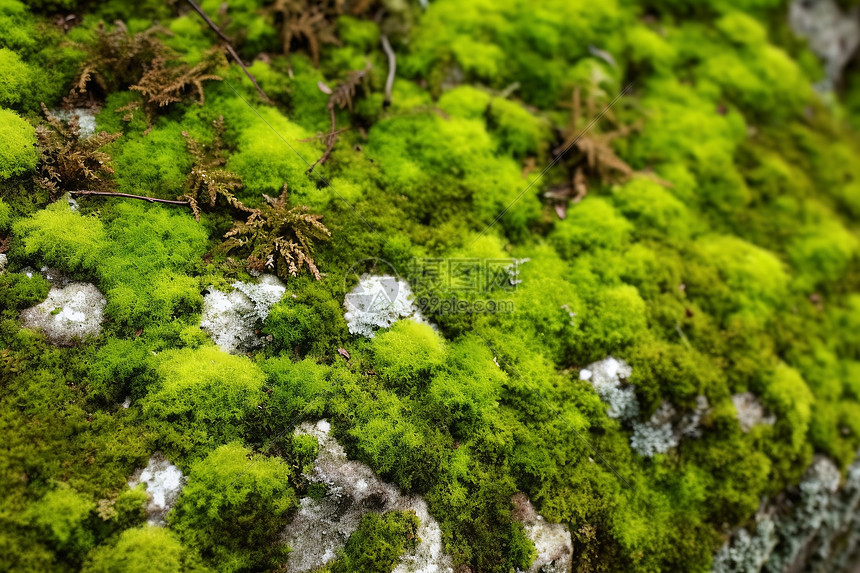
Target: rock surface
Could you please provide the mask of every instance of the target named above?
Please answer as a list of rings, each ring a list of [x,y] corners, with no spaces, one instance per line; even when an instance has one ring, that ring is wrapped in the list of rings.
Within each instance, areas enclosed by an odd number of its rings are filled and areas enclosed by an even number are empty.
[[[834,573],[854,571],[860,553],[860,456],[849,468],[842,486],[839,469],[827,458],[819,455],[808,469],[802,482],[763,506],[757,515],[754,532],[740,528],[715,556],[712,571],[716,573],[759,571],[770,573]]]
[[[625,362],[610,356],[602,360],[591,364],[579,372],[580,379],[590,382],[602,401],[607,404],[607,415],[630,425],[633,431],[630,441],[631,448],[642,456],[649,457],[659,453],[664,453],[677,446],[683,438],[694,438],[700,436],[700,424],[702,419],[710,409],[706,397],[701,395],[697,397],[695,410],[680,414],[672,404],[664,401],[647,421],[639,421],[639,403],[634,388],[625,382],[632,374],[632,368]]]
[[[537,556],[527,573],[568,573],[572,568],[573,547],[571,534],[565,525],[558,523],[550,523],[537,513],[530,501],[523,493],[518,493],[512,499],[515,509],[514,514],[515,518],[522,522],[527,535],[535,545]]]
[[[233,291],[226,293],[211,288],[204,297],[201,326],[221,349],[232,354],[247,352],[263,346],[266,342],[258,333],[272,306],[280,301],[286,291],[285,285],[274,275],[263,274],[257,283],[233,282]]]
[[[440,527],[428,511],[425,499],[416,495],[403,495],[396,486],[383,481],[364,463],[348,460],[342,446],[332,437],[329,423],[325,419],[315,423],[307,422],[297,428],[296,433],[314,436],[319,444],[319,452],[311,475],[306,476],[311,482],[325,484],[326,494],[320,499],[306,497],[301,500],[297,513],[284,532],[283,539],[292,549],[288,563],[289,571],[304,572],[317,568],[332,560],[358,526],[363,515],[369,512],[414,511],[421,521],[418,531],[420,542],[413,553],[405,555],[393,573],[454,573],[450,558],[444,553]]]
[[[755,395],[749,392],[739,393],[732,395],[732,401],[736,409],[738,420],[743,431],[748,432],[755,426],[764,424],[771,425],[776,421],[774,415],[765,415],[764,407]]]
[[[823,61],[829,85],[824,87],[831,89],[839,84],[843,69],[855,54],[860,43],[860,7],[856,6],[844,13],[836,0],[791,0],[789,11],[789,23],[794,32],[808,41],[810,49]]]
[[[412,302],[413,295],[408,282],[391,275],[364,275],[360,276],[359,283],[344,298],[345,317],[350,333],[372,338],[378,328],[387,328],[399,320],[409,318],[421,322],[426,322]]]
[[[129,481],[129,486],[133,488],[142,483],[146,485],[146,490],[150,497],[146,507],[149,525],[165,525],[167,514],[175,503],[184,483],[184,478],[179,468],[172,464],[159,453],[155,453],[150,458],[146,467],[136,472]]]
[[[59,345],[69,345],[76,339],[82,339],[88,336],[96,336],[100,333],[106,299],[93,284],[80,282],[63,283],[54,279],[48,269],[45,276],[57,286],[52,286],[45,301],[21,312],[21,320],[25,326],[42,331],[51,343]]]

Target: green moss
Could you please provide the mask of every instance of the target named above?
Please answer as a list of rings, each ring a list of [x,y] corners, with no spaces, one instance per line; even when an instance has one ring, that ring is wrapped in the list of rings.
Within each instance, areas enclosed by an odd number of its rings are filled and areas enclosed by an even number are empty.
[[[21,99],[24,92],[28,89],[29,77],[31,72],[28,67],[15,52],[5,48],[0,48],[0,105],[7,106],[11,106],[18,103]]]
[[[29,517],[33,526],[40,530],[50,543],[73,560],[77,560],[94,545],[94,536],[87,523],[96,505],[93,501],[65,484],[60,484],[29,508]]]
[[[22,239],[21,254],[30,257],[37,256],[44,264],[68,271],[94,271],[106,247],[107,237],[103,224],[97,217],[87,216],[71,210],[67,202],[60,201],[37,213],[33,217],[18,221],[13,227],[14,232]]]
[[[132,573],[174,573],[185,570],[193,570],[186,561],[186,551],[173,533],[162,527],[143,526],[143,527],[125,530],[112,545],[100,547],[93,551],[82,571],[89,573],[104,573],[120,570]]]
[[[689,238],[694,226],[693,218],[685,204],[674,196],[669,189],[649,179],[639,177],[624,185],[614,188],[612,197],[622,214],[634,223],[637,235],[644,237],[652,237],[677,243],[681,243]]]
[[[13,273],[5,272],[0,274],[0,293],[2,293],[0,308],[7,310],[18,310],[32,306],[44,300],[48,296],[49,284],[41,275],[33,273],[29,277],[23,273]]]
[[[214,347],[204,347],[195,349],[171,350],[158,355],[155,369],[159,380],[149,391],[142,403],[143,411],[150,417],[171,423],[166,428],[178,434],[168,436],[176,448],[187,451],[201,444],[221,443],[237,437],[243,421],[264,398],[262,388],[265,377],[262,371],[246,358],[231,356]]]
[[[169,518],[170,526],[186,544],[199,548],[209,563],[219,571],[238,571],[253,568],[269,568],[281,563],[290,549],[276,541],[283,527],[284,520],[297,503],[295,493],[289,485],[290,469],[281,459],[253,453],[239,443],[234,442],[219,447],[191,466],[187,482]]]
[[[415,322],[411,320],[404,320],[396,323],[387,331],[376,336],[373,342],[373,350],[376,363],[380,365],[382,374],[388,377],[396,384],[415,384],[444,362],[445,354],[444,340],[428,325]]]
[[[550,240],[561,255],[568,260],[586,252],[592,252],[602,249],[618,249],[627,242],[633,227],[627,219],[613,208],[610,202],[603,198],[590,196],[569,210],[566,219],[558,223],[550,236]]]
[[[0,140],[5,141],[0,152],[0,179],[4,179],[27,172],[35,168],[38,158],[35,146],[35,131],[33,127],[13,111],[0,108]]]
[[[687,293],[718,316],[725,317],[736,314],[754,324],[762,325],[784,301],[787,294],[788,280],[783,264],[774,254],[734,237],[723,236],[705,238],[699,241],[697,250],[707,265],[717,269],[726,289],[721,292],[716,284],[707,284],[689,281]]]
[[[392,511],[384,514],[368,513],[362,519],[358,527],[349,538],[343,551],[343,556],[330,566],[331,573],[347,573],[360,572],[388,573],[394,569],[403,554],[407,551],[414,548],[418,541],[417,532],[419,520],[413,512]]]

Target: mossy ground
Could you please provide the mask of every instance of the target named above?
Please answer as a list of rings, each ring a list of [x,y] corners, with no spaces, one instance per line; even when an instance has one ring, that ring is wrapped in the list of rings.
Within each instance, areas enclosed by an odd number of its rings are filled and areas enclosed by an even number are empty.
[[[348,453],[407,491],[424,494],[455,562],[478,572],[526,569],[534,552],[513,512],[512,495],[524,491],[546,518],[567,524],[574,538],[574,571],[704,571],[730,531],[752,519],[762,499],[797,483],[816,452],[847,466],[860,448],[860,173],[856,77],[846,81],[845,106],[811,91],[822,72],[813,55],[785,29],[785,3],[779,0],[431,1],[428,8],[381,1],[399,63],[390,107],[382,106],[387,63],[373,18],[343,16],[332,22],[337,44],[323,43],[317,68],[299,40],[285,56],[275,18],[263,1],[201,2],[235,40],[250,68],[274,103],[263,101],[235,64],[218,71],[224,81],[205,83],[205,104],[177,103],[151,119],[138,110],[127,122],[116,110],[139,97],[124,84],[103,95],[97,129],[123,135],[107,147],[116,191],[175,200],[193,163],[182,133],[211,142],[213,120],[224,117],[228,168],[243,178],[237,197],[253,207],[288,184],[291,201],[322,215],[333,237],[314,252],[323,280],[300,274],[264,326],[273,343],[257,355],[236,358],[218,351],[199,328],[203,288],[248,278],[243,263],[218,249],[232,218],[226,210],[204,213],[199,223],[185,209],[112,198],[80,198],[77,212],[34,184],[40,103],[59,106],[96,39],[99,23],[123,19],[132,33],[158,23],[173,33],[162,40],[193,65],[215,39],[195,14],[165,2],[0,1],[0,233],[11,263],[0,279],[0,436],[0,570],[247,570],[273,569],[287,557],[276,536],[307,487],[300,474],[314,453],[290,432],[302,420],[328,417]],[[429,326],[403,322],[369,340],[350,336],[340,308],[360,261],[385,260],[404,275],[413,259],[523,259],[516,291],[492,294],[513,300],[514,313],[428,313]],[[642,127],[613,142],[615,153],[639,173],[624,182],[589,181],[589,194],[560,220],[543,193],[567,177],[563,161],[539,177],[570,114],[571,93],[577,86],[610,99],[632,82],[630,93],[614,108],[619,122]],[[711,405],[700,437],[648,459],[629,447],[630,428],[612,419],[578,369],[610,355],[629,361],[644,421],[666,400],[687,412],[703,394]],[[108,298],[102,335],[71,347],[53,347],[17,322],[17,311],[43,299],[49,286],[20,272],[44,264],[97,285]],[[158,449],[190,477],[167,531],[144,528],[140,493],[127,487],[128,476]],[[389,570],[403,549],[409,516],[368,517],[331,570]],[[351,109],[335,109],[340,134],[330,160],[306,173],[325,146],[312,136],[329,130],[328,97],[317,84],[335,85],[368,62],[373,66]],[[754,392],[777,421],[742,433],[729,397]],[[416,294],[473,300],[476,293],[456,284],[434,291],[415,286]]]

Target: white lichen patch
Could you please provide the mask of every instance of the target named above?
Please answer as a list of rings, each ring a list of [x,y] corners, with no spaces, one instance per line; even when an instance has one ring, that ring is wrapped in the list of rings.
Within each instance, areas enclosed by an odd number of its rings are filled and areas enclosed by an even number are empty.
[[[860,43],[860,8],[853,6],[844,13],[837,0],[792,0],[789,9],[789,24],[794,32],[808,41],[810,49],[823,61],[828,81],[826,89],[831,90],[839,83],[844,68],[855,54]]]
[[[413,303],[413,294],[408,282],[391,275],[373,275],[365,274],[360,277],[359,282],[344,298],[345,317],[350,333],[372,338],[377,329],[389,327],[400,319],[410,318],[418,322],[426,322]]]
[[[706,396],[697,396],[695,409],[682,415],[678,413],[673,405],[664,401],[646,422],[638,421],[640,406],[634,388],[625,382],[632,375],[632,368],[625,362],[610,356],[603,360],[591,364],[580,371],[579,376],[581,380],[589,381],[603,402],[607,403],[607,416],[631,424],[633,431],[630,441],[631,448],[641,455],[647,457],[666,452],[679,445],[681,439],[699,437],[701,420],[710,408]]]
[[[526,534],[535,546],[537,556],[529,568],[527,573],[566,573],[571,570],[573,553],[572,537],[568,529],[564,524],[547,522],[544,517],[538,514],[525,494],[517,493],[512,500],[515,508],[513,516],[523,524]]]
[[[807,571],[847,571],[860,545],[860,455],[849,468],[843,484],[839,470],[830,459],[818,455],[808,469],[801,483],[780,494],[758,512],[754,532],[739,528],[714,557],[712,569],[714,573],[738,573],[750,571],[764,571],[769,573]]]
[[[262,346],[265,341],[258,333],[272,306],[280,301],[286,291],[285,285],[274,275],[263,274],[257,283],[235,282],[231,285],[235,289],[228,294],[211,288],[204,297],[201,326],[221,349],[232,354],[250,351]]]
[[[145,483],[146,490],[149,495],[149,500],[146,507],[149,525],[165,525],[167,514],[175,503],[184,484],[184,478],[182,472],[168,461],[159,453],[155,453],[149,459],[146,467],[136,472],[129,481],[129,486],[133,488]]]
[[[0,274],[4,273],[8,264],[8,259],[6,254],[4,253],[0,253]]]
[[[295,433],[315,436],[319,445],[319,452],[311,474],[307,476],[311,482],[325,485],[326,493],[319,500],[308,496],[301,500],[297,513],[284,532],[283,541],[292,548],[288,563],[289,571],[303,572],[318,568],[335,558],[350,536],[357,528],[363,516],[369,512],[413,511],[421,521],[418,531],[419,542],[414,552],[405,555],[395,569],[393,573],[453,573],[450,557],[444,553],[441,530],[429,512],[423,498],[416,495],[403,495],[396,486],[383,481],[366,464],[348,460],[342,446],[332,437],[329,423],[325,419],[314,423],[303,423]]]
[[[645,422],[634,422],[633,427],[634,431],[630,441],[632,449],[641,455],[647,457],[667,452],[671,449],[678,446],[683,438],[695,438],[701,435],[700,425],[702,419],[709,409],[708,400],[703,396],[698,396],[695,409],[679,417],[675,408],[669,403],[664,401],[653,415]]]
[[[610,356],[603,360],[594,363],[580,371],[580,379],[590,382],[600,398],[608,405],[607,415],[614,419],[631,420],[637,417],[639,412],[639,405],[633,387],[623,383],[632,375],[632,369],[627,363]]]
[[[742,431],[749,432],[753,427],[764,424],[771,425],[775,423],[775,417],[772,415],[765,415],[765,411],[764,407],[755,395],[749,392],[732,395],[732,399]]]
[[[73,118],[77,118],[79,129],[79,135],[82,139],[87,138],[95,134],[96,130],[96,116],[97,110],[90,108],[79,107],[79,108],[51,110],[51,114],[64,121],[68,122]]]
[[[45,301],[22,312],[21,317],[22,323],[29,328],[41,330],[52,344],[64,345],[72,343],[76,339],[82,339],[88,336],[95,336],[100,333],[106,299],[98,289],[90,283],[74,282],[61,286],[56,286],[51,288]]]

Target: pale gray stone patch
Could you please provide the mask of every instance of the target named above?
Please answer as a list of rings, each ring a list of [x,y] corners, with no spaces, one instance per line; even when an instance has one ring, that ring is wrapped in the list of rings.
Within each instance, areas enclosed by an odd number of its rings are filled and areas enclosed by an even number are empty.
[[[589,381],[599,396],[608,406],[607,415],[614,419],[631,420],[637,417],[639,413],[639,404],[633,387],[625,384],[626,380],[632,375],[632,368],[625,362],[610,356],[603,360],[593,363],[580,371],[580,379]]]
[[[751,391],[732,395],[732,401],[736,410],[739,423],[743,432],[748,432],[754,427],[760,425],[773,425],[776,418],[772,415],[766,415],[764,407],[756,396]]]
[[[319,445],[319,452],[311,473],[306,476],[311,482],[325,484],[326,495],[318,500],[309,497],[301,498],[298,511],[283,533],[283,540],[292,550],[288,563],[289,571],[304,572],[318,568],[335,558],[350,536],[357,528],[363,516],[370,512],[384,513],[390,511],[413,511],[421,522],[417,532],[420,540],[414,552],[403,556],[393,573],[453,573],[453,566],[449,556],[444,553],[441,530],[435,519],[430,514],[422,496],[402,494],[397,487],[382,480],[364,463],[348,460],[343,448],[331,434],[330,424],[325,420],[307,422],[298,427],[294,433],[315,436]]]
[[[756,524],[752,532],[744,528],[737,530],[713,558],[712,573],[738,573],[752,571],[761,571],[767,573],[791,573],[806,571],[818,573],[848,571],[850,566],[857,562],[860,551],[860,454],[848,469],[843,483],[839,470],[831,460],[823,456],[816,456],[799,485],[790,488],[763,505],[756,516]]]
[[[179,468],[172,464],[159,453],[155,453],[150,458],[146,466],[133,474],[128,483],[130,487],[134,488],[144,483],[149,497],[146,507],[149,525],[166,525],[166,515],[174,505],[185,482],[185,478]]]
[[[211,288],[204,297],[201,324],[201,328],[208,333],[219,347],[226,352],[233,354],[251,351],[265,345],[265,339],[258,334],[273,305],[279,302],[286,291],[286,286],[274,275],[263,274],[255,284],[238,281],[232,284],[234,290],[228,293]]]
[[[566,573],[570,571],[572,566],[573,548],[572,539],[569,529],[563,524],[549,522],[535,510],[529,499],[523,493],[517,493],[512,500],[515,508],[514,515],[523,525],[527,536],[535,545],[537,556],[527,571],[529,573]]]
[[[580,380],[589,382],[603,402],[607,403],[607,414],[610,418],[617,419],[630,425],[633,431],[630,441],[631,448],[642,456],[651,457],[656,454],[664,453],[677,446],[683,438],[695,438],[700,436],[701,421],[710,409],[706,396],[697,396],[695,409],[680,415],[672,404],[664,401],[650,418],[643,422],[639,420],[640,405],[633,386],[626,383],[632,373],[632,367],[622,360],[610,356],[580,370],[579,375]]]
[[[54,286],[50,289],[46,300],[39,304],[23,311],[20,316],[23,324],[28,327],[42,331],[51,343],[59,345],[67,345],[78,339],[83,339],[89,336],[96,336],[100,333],[106,299],[92,283],[71,282],[62,286]]]
[[[823,61],[827,78],[827,86],[822,86],[825,91],[831,91],[840,81],[844,68],[853,57],[860,43],[860,7],[854,6],[844,12],[836,0],[792,0],[789,6],[789,24],[795,33],[808,41],[810,49]]]
[[[359,282],[344,298],[345,319],[350,333],[373,339],[376,330],[389,327],[399,320],[408,318],[420,323],[427,322],[413,303],[413,294],[410,286],[406,281],[391,275],[374,275],[364,274],[359,278]]]
[[[78,120],[80,138],[84,139],[96,134],[96,114],[98,111],[91,108],[80,107],[69,109],[60,109],[52,110],[50,113],[60,119],[67,122],[76,116]]]

